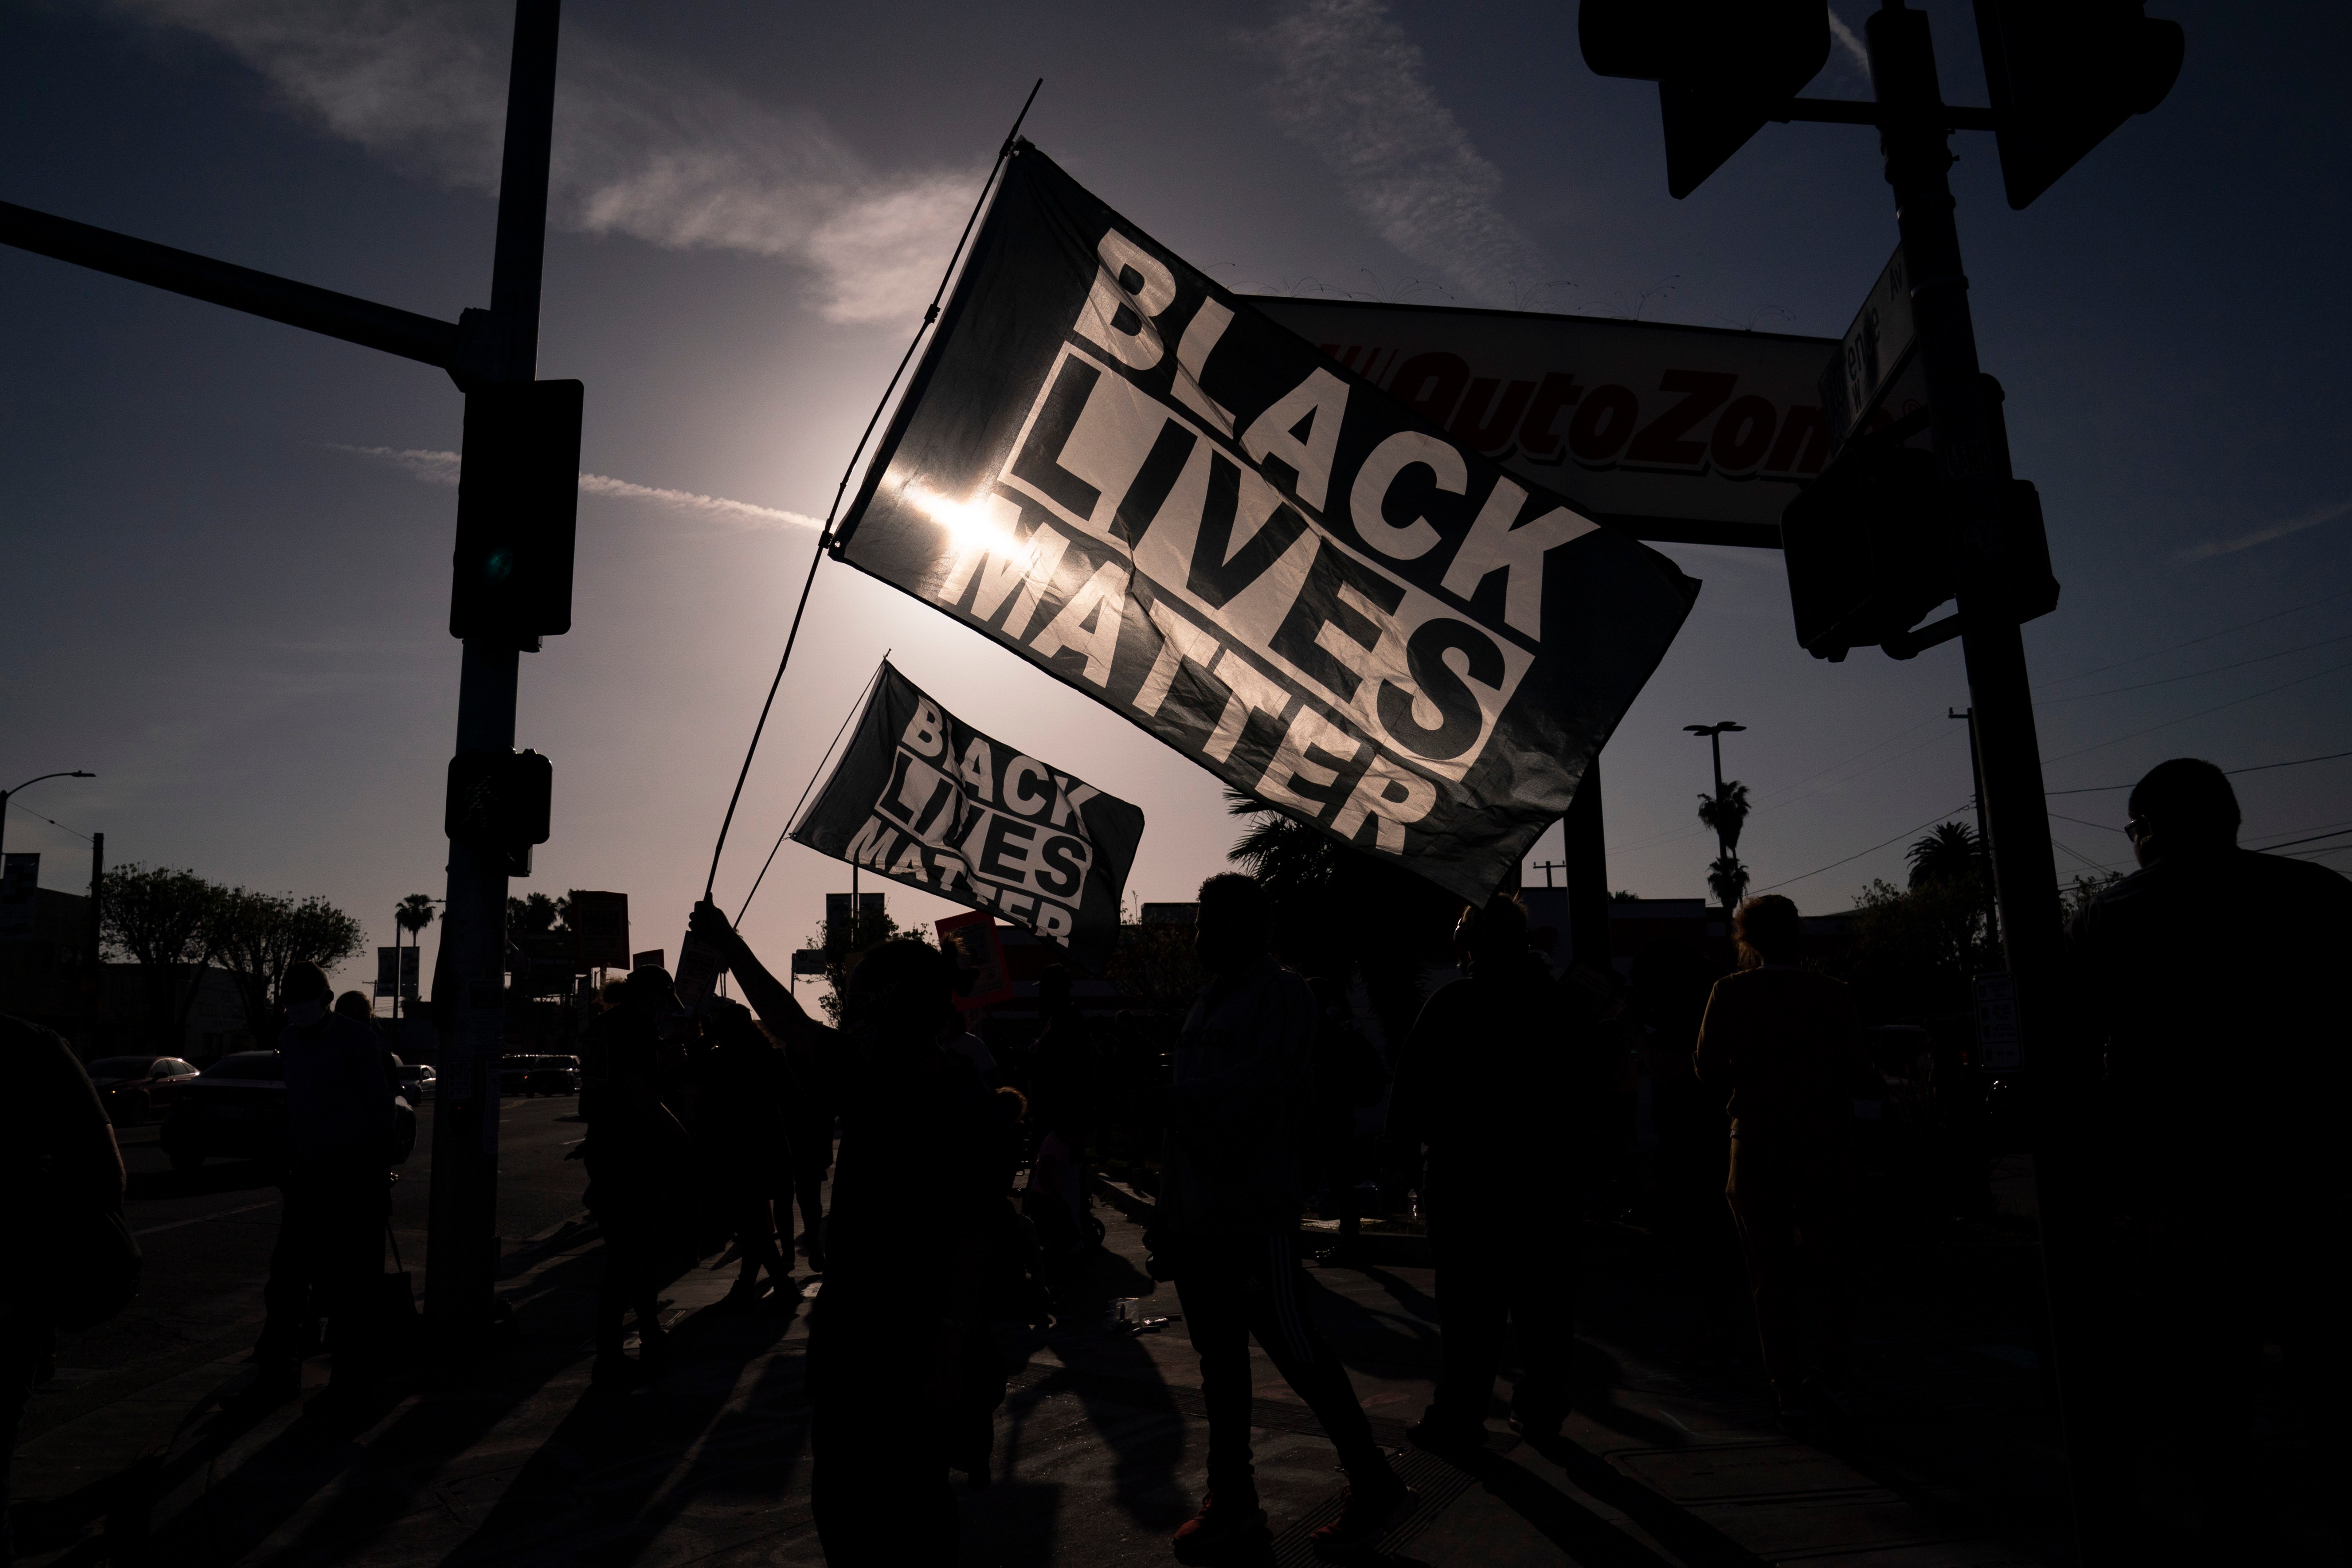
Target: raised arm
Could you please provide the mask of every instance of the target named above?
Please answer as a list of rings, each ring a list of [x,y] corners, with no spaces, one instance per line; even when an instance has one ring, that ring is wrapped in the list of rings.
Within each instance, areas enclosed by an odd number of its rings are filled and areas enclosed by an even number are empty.
[[[833,1031],[811,1018],[795,1000],[788,984],[777,981],[719,910],[708,901],[698,902],[689,915],[689,929],[695,936],[720,951],[747,1000],[766,1025],[786,1041],[824,1047],[830,1039],[807,1040],[810,1030],[829,1037]]]

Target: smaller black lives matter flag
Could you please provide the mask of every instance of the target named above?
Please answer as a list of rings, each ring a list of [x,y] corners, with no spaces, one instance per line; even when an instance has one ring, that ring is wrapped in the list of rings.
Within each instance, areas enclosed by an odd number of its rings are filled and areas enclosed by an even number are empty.
[[[1664,654],[1699,586],[1668,560],[1494,465],[1460,413],[1441,428],[1420,382],[1383,388],[1336,363],[1160,245],[1023,142],[837,542],[841,559],[923,600],[1104,704],[1252,796],[1345,844],[1392,859],[1467,900],[1483,900],[1569,805],[1589,764]],[[1686,434],[1704,409],[1689,395],[1655,412],[1645,427],[1675,461],[1707,449]],[[1473,383],[1481,426],[1495,382]],[[1605,416],[1634,417],[1631,395]]]
[[[1141,810],[961,722],[885,661],[877,686],[843,757],[791,836],[798,843],[971,908],[988,910],[1066,948],[1080,965],[1099,974],[1116,942],[1124,884],[1144,826]]]

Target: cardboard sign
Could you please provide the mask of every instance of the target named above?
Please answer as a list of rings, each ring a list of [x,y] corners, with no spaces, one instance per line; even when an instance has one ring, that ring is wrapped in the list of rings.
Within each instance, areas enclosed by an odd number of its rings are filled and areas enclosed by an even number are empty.
[[[627,968],[633,965],[629,948],[627,895],[623,892],[574,890],[570,893],[567,922],[576,936],[576,962],[582,972],[597,968]]]
[[[1011,999],[1013,987],[996,923],[987,911],[976,910],[935,922],[941,950],[955,962],[959,973],[955,1007],[967,1012]]]

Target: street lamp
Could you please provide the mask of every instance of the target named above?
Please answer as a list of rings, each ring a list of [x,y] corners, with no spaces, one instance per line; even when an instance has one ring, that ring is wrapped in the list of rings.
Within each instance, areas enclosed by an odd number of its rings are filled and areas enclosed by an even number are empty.
[[[0,854],[5,852],[5,813],[8,803],[13,796],[33,784],[54,777],[95,778],[95,774],[86,771],[76,770],[69,772],[59,772],[37,776],[7,791],[0,791]]]
[[[1746,726],[1727,721],[1710,725],[1685,725],[1686,732],[1709,738],[1712,751],[1715,789],[1712,800],[1713,825],[1718,839],[1718,859],[1717,868],[1723,878],[1723,890],[1730,888],[1736,868],[1732,858],[1738,833],[1737,819],[1727,800],[1721,763],[1720,736],[1727,732],[1743,732]],[[1724,899],[1727,918],[1736,900],[1728,890],[1725,890]]]

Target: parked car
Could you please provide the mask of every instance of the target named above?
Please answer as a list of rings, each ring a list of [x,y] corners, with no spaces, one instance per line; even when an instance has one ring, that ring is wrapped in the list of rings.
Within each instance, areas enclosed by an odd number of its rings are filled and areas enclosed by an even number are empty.
[[[170,1109],[184,1084],[198,1077],[198,1069],[182,1058],[152,1055],[131,1055],[99,1058],[86,1064],[86,1068],[111,1120],[118,1124],[133,1126]]]
[[[194,1172],[209,1158],[240,1158],[282,1166],[292,1159],[292,1131],[284,1083],[281,1053],[270,1050],[241,1052],[222,1058],[184,1088],[163,1123],[161,1144],[175,1171]],[[405,1094],[394,1098],[394,1130],[388,1164],[403,1164],[414,1151],[417,1118]]]
[[[403,1094],[414,1106],[433,1096],[437,1079],[436,1070],[431,1064],[404,1063],[395,1065],[394,1073],[403,1087]]]
[[[513,1054],[502,1058],[500,1065],[500,1092],[502,1097],[545,1094],[551,1095],[577,1094],[580,1089],[580,1058],[571,1056],[527,1054]]]

